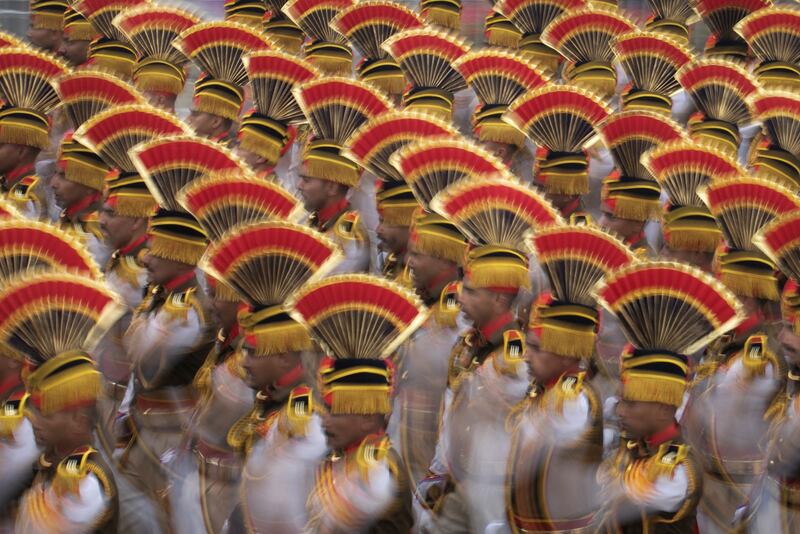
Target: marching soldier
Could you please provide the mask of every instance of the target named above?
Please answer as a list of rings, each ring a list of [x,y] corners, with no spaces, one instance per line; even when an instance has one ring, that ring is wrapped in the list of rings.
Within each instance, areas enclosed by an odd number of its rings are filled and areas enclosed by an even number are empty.
[[[2,177],[1,187],[4,195],[25,217],[44,220],[48,214],[44,184],[35,171],[35,162],[41,151],[48,149],[49,145],[50,120],[47,114],[58,104],[58,98],[51,84],[55,76],[66,72],[67,67],[53,57],[29,49],[5,48],[0,51],[0,92],[5,102],[0,111],[0,173]]]
[[[184,427],[195,405],[196,395],[191,383],[213,344],[211,317],[207,301],[198,285],[195,268],[206,247],[206,236],[196,221],[188,214],[160,209],[150,221],[148,249],[142,260],[148,274],[149,283],[145,297],[137,310],[123,339],[123,345],[133,364],[133,397],[126,421],[131,434],[119,459],[121,471],[141,490],[145,492],[169,514],[169,489],[172,477],[176,477],[173,462],[183,439]]]
[[[233,139],[233,124],[237,122],[244,103],[244,86],[247,81],[247,73],[241,59],[244,53],[254,52],[270,49],[270,44],[264,36],[251,28],[234,23],[217,21],[195,25],[183,31],[173,43],[176,48],[199,66],[203,71],[194,85],[194,93],[192,105],[187,121],[198,136],[204,137],[226,144]]]
[[[525,339],[525,356],[533,378],[527,398],[516,407],[509,421],[513,428],[513,438],[508,467],[508,521],[512,531],[528,533],[557,531],[590,532],[594,516],[601,504],[595,477],[603,453],[603,419],[601,398],[593,383],[590,361],[594,356],[600,316],[591,291],[604,274],[631,264],[636,258],[624,244],[594,227],[569,225],[535,231],[531,241],[537,260],[550,278],[551,293],[542,293],[534,304]],[[593,273],[582,277],[579,273]]]
[[[50,187],[53,191],[55,202],[62,210],[57,223],[62,229],[75,233],[83,240],[87,248],[99,265],[105,265],[110,256],[110,250],[104,245],[99,223],[98,211],[102,203],[102,194],[106,185],[105,177],[111,170],[101,158],[68,134],[61,142],[55,172],[50,180]]]
[[[315,134],[308,138],[303,149],[303,157],[299,172],[298,188],[306,209],[310,212],[309,223],[311,227],[331,237],[344,251],[345,259],[337,268],[337,272],[366,272],[370,265],[370,252],[369,241],[359,213],[351,209],[348,197],[349,190],[358,186],[361,175],[358,165],[341,154],[344,143],[362,122],[389,110],[390,105],[386,98],[365,84],[341,78],[316,79],[301,85],[294,93]],[[358,102],[369,102],[366,106]]]
[[[411,489],[406,470],[385,432],[387,418],[391,411],[392,368],[386,357],[425,320],[425,309],[420,300],[407,290],[391,282],[365,275],[343,275],[305,286],[289,303],[293,313],[332,354],[321,363],[319,373],[324,410],[322,422],[329,452],[317,470],[315,483],[307,501],[308,522],[303,531],[340,533],[349,532],[407,532],[413,524]],[[394,317],[387,321],[387,311]]]
[[[616,406],[623,437],[616,452],[608,458],[598,474],[605,502],[595,528],[601,532],[696,532],[696,512],[703,490],[701,467],[692,450],[685,442],[675,414],[685,399],[688,382],[689,364],[687,354],[691,354],[741,321],[741,305],[732,293],[709,275],[687,265],[659,262],[641,262],[614,272],[595,290],[600,302],[619,318],[623,330],[631,343],[622,354],[620,397]]]
[[[529,258],[521,249],[524,232],[534,226],[557,224],[561,220],[555,208],[533,190],[515,182],[500,179],[489,182],[459,182],[435,196],[430,206],[475,240],[476,246],[468,252],[459,299],[462,310],[474,326],[456,342],[451,354],[448,388],[452,391],[452,402],[445,405],[436,456],[431,466],[431,475],[420,484],[418,491],[425,506],[431,510],[434,524],[422,527],[432,532],[481,531],[505,523],[505,469],[511,439],[504,425],[512,406],[524,398],[528,384],[528,371],[518,345],[520,328],[513,311],[514,301],[521,289],[530,287]],[[497,199],[491,202],[483,202],[484,198]]]
[[[121,311],[110,292],[101,284],[83,276],[55,271],[17,277],[4,286],[0,301],[0,307],[6,310],[14,309],[21,323],[5,313],[0,329],[3,343],[26,359],[26,394],[18,399],[12,410],[4,410],[4,425],[19,426],[24,415],[30,420],[37,445],[43,450],[35,467],[33,481],[19,500],[14,532],[115,532],[118,510],[117,491],[113,473],[94,446],[95,408],[101,378],[88,351]],[[10,477],[15,470],[5,465]]]

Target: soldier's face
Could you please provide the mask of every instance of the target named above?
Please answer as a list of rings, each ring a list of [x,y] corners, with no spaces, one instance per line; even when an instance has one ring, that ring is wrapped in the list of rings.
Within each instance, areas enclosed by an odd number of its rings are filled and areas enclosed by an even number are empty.
[[[620,421],[620,426],[624,436],[630,439],[643,439],[653,434],[662,428],[665,422],[670,422],[674,417],[675,409],[670,406],[660,403],[624,400],[620,394],[620,399],[616,406],[616,413]]]
[[[329,448],[335,450],[341,450],[359,442],[369,435],[380,431],[383,424],[383,415],[375,415],[332,414],[325,412],[322,417],[323,428]]]
[[[329,193],[328,181],[301,175],[300,174],[298,182],[298,189],[306,210],[310,212],[316,211],[324,207],[328,199]]]
[[[792,328],[788,323],[784,323],[778,336],[779,341],[783,350],[784,356],[789,364],[795,366],[800,366],[800,335],[795,334]]]
[[[443,285],[457,278],[457,270],[454,263],[419,252],[412,243],[409,248],[408,254],[406,259],[415,289],[423,295],[433,289],[437,289],[433,286],[438,279]],[[438,295],[428,295],[433,298],[438,297]]]
[[[379,248],[384,251],[399,254],[405,251],[407,247],[409,236],[409,227],[405,226],[400,226],[388,225],[381,221],[376,229],[376,232],[379,239]]]
[[[624,239],[635,235],[641,232],[644,227],[644,222],[636,221],[617,217],[609,210],[603,208],[602,214],[600,219],[599,224],[603,230],[611,232],[619,236]]]
[[[270,388],[297,365],[301,359],[299,353],[293,352],[263,356],[256,355],[253,349],[245,344],[240,354],[240,364],[244,373],[244,380],[250,388],[259,391],[263,391]]]
[[[226,332],[230,332],[236,323],[239,303],[220,299],[214,297],[215,290],[209,286],[208,293],[211,301],[214,319],[218,326]]]
[[[555,379],[559,378],[564,371],[566,366],[571,366],[572,362],[565,358],[541,349],[540,340],[533,330],[529,330],[526,335],[526,339],[525,358],[529,365],[529,370],[532,378],[538,382],[543,384]]]
[[[458,298],[462,311],[467,317],[477,328],[487,323],[493,318],[494,296],[492,292],[482,288],[476,288],[472,286],[467,276],[463,282],[461,290]]]
[[[113,207],[105,202],[99,211],[99,223],[101,232],[104,238],[104,242],[113,250],[117,250],[131,243],[137,235],[137,230],[146,227],[146,219],[137,218],[118,215]]]
[[[0,143],[0,174],[6,173],[18,166],[21,159],[22,151],[22,146],[10,143]]]
[[[66,208],[80,201],[93,193],[93,190],[83,185],[67,180],[62,170],[58,170],[51,176],[50,186],[53,191],[57,205],[62,208]]]
[[[63,38],[57,54],[63,57],[73,66],[78,66],[88,61],[90,41],[80,40],[73,40],[66,38]]]
[[[213,137],[221,126],[223,119],[209,113],[195,110],[192,110],[186,120],[189,125],[194,129],[195,133],[199,136],[208,138]]]
[[[29,402],[26,407],[26,412],[31,423],[37,445],[47,450],[53,450],[61,443],[65,436],[70,436],[74,423],[74,412],[60,412],[44,415]]]
[[[148,274],[148,282],[157,285],[163,285],[193,269],[194,266],[159,257],[149,253],[146,253],[142,260]]]
[[[27,37],[31,44],[36,47],[49,52],[55,52],[59,49],[61,40],[62,33],[59,31],[30,27],[27,33]]]

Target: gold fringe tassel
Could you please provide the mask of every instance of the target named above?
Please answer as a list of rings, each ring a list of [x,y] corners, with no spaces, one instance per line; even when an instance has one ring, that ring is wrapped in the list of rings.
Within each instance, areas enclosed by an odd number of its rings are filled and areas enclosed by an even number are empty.
[[[206,249],[206,243],[202,244],[154,233],[150,239],[150,248],[149,253],[157,257],[196,266]]]
[[[682,404],[684,395],[686,389],[686,385],[678,380],[663,379],[638,375],[629,371],[623,373],[623,398],[628,401],[655,402],[670,405],[677,408]]]
[[[595,351],[596,334],[591,330],[585,331],[545,322],[541,326],[541,332],[540,341],[542,350],[548,352],[561,356],[575,358],[588,358],[592,357]]]
[[[389,386],[349,386],[353,389],[336,389],[331,392],[331,401],[330,413],[334,415],[346,414],[361,415],[386,414],[391,413],[391,406]]]

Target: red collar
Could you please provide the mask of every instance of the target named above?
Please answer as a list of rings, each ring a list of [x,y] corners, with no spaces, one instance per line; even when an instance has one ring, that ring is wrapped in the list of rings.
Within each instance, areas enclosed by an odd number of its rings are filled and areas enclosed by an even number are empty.
[[[222,343],[222,348],[226,348],[231,345],[232,342],[238,337],[240,332],[240,328],[238,322],[236,322],[228,333],[225,334],[224,339]]]
[[[679,424],[677,422],[673,421],[668,427],[644,439],[644,441],[651,449],[656,447],[679,436],[681,432]]]
[[[430,297],[437,300],[439,299],[444,288],[452,281],[456,280],[458,276],[457,269],[454,267],[442,271],[436,275],[426,289]]]
[[[645,239],[645,233],[646,232],[642,231],[638,233],[628,237],[624,240],[627,245],[631,246],[636,244],[640,242]]]
[[[144,234],[127,245],[119,249],[119,253],[122,255],[126,255],[137,248],[144,244],[148,240],[148,236],[146,233]]]
[[[348,207],[349,203],[345,197],[335,203],[322,208],[316,212],[318,224],[321,226],[325,225],[332,217],[344,210]]]
[[[101,193],[98,191],[93,194],[88,196],[73,204],[66,208],[64,212],[64,216],[71,219],[75,215],[80,213],[85,210],[90,206],[95,203],[99,202],[101,198]]]
[[[30,163],[30,164],[19,166],[6,173],[4,178],[5,184],[9,187],[14,185],[22,178],[26,176],[34,173],[35,169],[35,163]]]
[[[285,388],[299,382],[302,377],[304,373],[304,368],[302,364],[297,364],[293,369],[289,371],[278,379],[275,383],[275,387]]]
[[[494,319],[482,327],[478,329],[483,338],[488,341],[505,325],[513,321],[513,314],[509,311],[508,311]]]
[[[733,330],[737,337],[741,337],[753,330],[764,322],[765,318],[763,314],[760,310],[755,311],[757,312],[749,316]]]
[[[163,285],[164,289],[168,291],[172,291],[186,284],[195,278],[195,273],[193,269],[188,272],[178,276]]]
[[[0,399],[5,398],[10,391],[17,387],[22,385],[22,381],[19,371],[7,377],[0,382]]]
[[[578,210],[580,206],[581,198],[582,197],[578,196],[571,201],[561,209],[561,215],[565,218],[567,218]]]
[[[212,142],[213,141],[222,143],[228,136],[230,132],[229,131],[225,131],[211,137]]]
[[[579,362],[577,362],[563,373],[557,377],[549,381],[544,384],[545,389],[550,389],[556,385],[565,375],[575,374],[580,372],[580,366]]]

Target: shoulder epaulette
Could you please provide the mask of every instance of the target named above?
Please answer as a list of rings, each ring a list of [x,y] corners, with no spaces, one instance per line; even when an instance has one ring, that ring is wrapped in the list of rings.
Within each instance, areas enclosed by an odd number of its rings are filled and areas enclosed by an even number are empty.
[[[655,480],[662,476],[671,476],[676,467],[680,465],[687,458],[690,448],[687,444],[671,442],[661,444],[654,458],[654,462],[652,466],[651,480]]]
[[[369,436],[364,439],[356,452],[356,462],[365,480],[368,476],[369,469],[379,464],[386,463],[391,472],[397,474],[397,466],[390,453],[392,445],[389,436],[385,435]]]
[[[334,235],[343,239],[350,240],[363,241],[364,237],[359,227],[360,223],[360,216],[357,210],[348,210],[338,218],[334,226]]]
[[[53,482],[53,487],[57,495],[62,495],[66,493],[78,493],[80,483],[91,471],[89,461],[90,456],[97,451],[90,447],[82,447],[63,459],[58,465],[56,471],[56,476]]]
[[[29,395],[21,391],[14,395],[3,403],[0,412],[0,439],[6,439],[12,437],[13,433],[22,421],[24,417],[24,408]]]
[[[35,201],[39,200],[35,193],[35,189],[41,179],[36,175],[30,175],[23,178],[9,189],[9,198],[18,202]]]
[[[170,293],[162,308],[167,312],[185,319],[189,311],[193,309],[198,315],[201,323],[205,323],[205,315],[202,304],[198,298],[197,293],[197,287],[191,287],[183,291]]]

